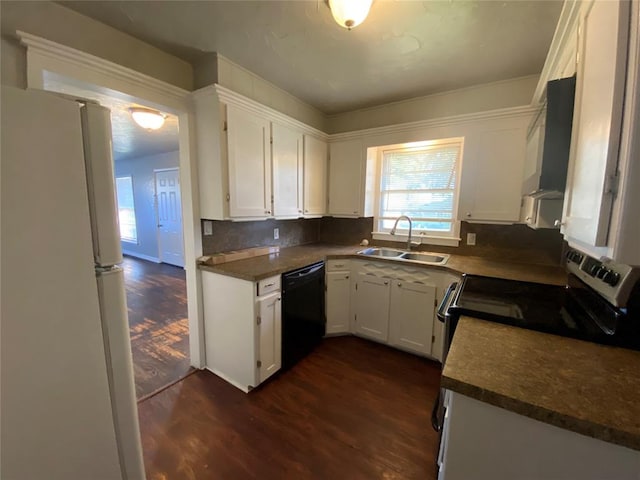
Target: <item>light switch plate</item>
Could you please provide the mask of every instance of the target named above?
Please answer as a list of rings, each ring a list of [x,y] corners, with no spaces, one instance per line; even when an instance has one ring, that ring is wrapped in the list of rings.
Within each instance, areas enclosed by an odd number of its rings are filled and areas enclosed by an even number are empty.
[[[275,240],[279,239],[279,228],[274,228],[274,231],[273,236]]]
[[[203,224],[204,234],[205,235],[213,235],[213,222],[210,220],[204,220]]]
[[[468,233],[467,236],[467,245],[473,246],[476,245],[476,234],[474,233]]]

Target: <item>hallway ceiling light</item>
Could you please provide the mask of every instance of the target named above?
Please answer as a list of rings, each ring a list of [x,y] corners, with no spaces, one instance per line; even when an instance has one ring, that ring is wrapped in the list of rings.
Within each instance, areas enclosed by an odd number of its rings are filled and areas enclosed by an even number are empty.
[[[151,109],[139,107],[131,107],[129,110],[134,121],[143,128],[150,130],[156,130],[162,127],[165,121],[166,116],[159,112]]]
[[[369,12],[373,0],[328,0],[329,7],[332,13],[334,20],[341,26],[350,30],[363,22],[366,18]]]

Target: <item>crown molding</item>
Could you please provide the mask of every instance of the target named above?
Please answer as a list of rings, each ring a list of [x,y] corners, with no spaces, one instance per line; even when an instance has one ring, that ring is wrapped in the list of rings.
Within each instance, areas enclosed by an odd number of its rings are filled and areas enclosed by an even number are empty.
[[[392,134],[413,131],[422,129],[442,127],[456,124],[460,124],[498,119],[506,119],[534,113],[539,110],[538,106],[527,105],[522,106],[472,113],[419,121],[347,132],[329,135],[330,142]]]
[[[270,107],[263,105],[258,102],[231,90],[218,84],[214,84],[192,92],[192,97],[196,99],[203,96],[216,96],[220,102],[229,105],[233,105],[256,114],[271,121],[298,129],[307,135],[315,137],[324,141],[328,141],[330,136],[324,132],[297,120]]]
[[[549,50],[537,85],[532,100],[532,104],[542,104],[544,100],[546,91],[546,84],[550,80],[553,73],[557,70],[562,59],[562,52],[571,39],[570,34],[578,20],[581,9],[585,2],[578,0],[566,0],[563,6]]]
[[[421,129],[440,127],[455,124],[461,124],[485,120],[506,119],[531,114],[538,111],[540,107],[533,105],[519,106],[493,110],[418,121],[334,134],[328,134],[296,120],[269,107],[264,106],[253,100],[220,85],[214,84],[192,92],[192,96],[195,100],[199,97],[214,96],[222,103],[234,105],[269,119],[301,130],[306,134],[314,136],[325,141],[332,142],[397,133],[414,131]]]
[[[190,92],[186,90],[137,71],[82,51],[18,30],[16,34],[20,41],[27,49],[27,54],[31,61],[27,62],[29,66],[29,75],[41,75],[43,68],[51,63],[60,69],[67,68],[73,70],[82,69],[83,71],[109,78],[121,84],[127,85],[135,89],[142,89],[153,92],[162,98],[174,100],[178,104],[182,104]],[[28,78],[29,86],[41,88],[42,79]],[[55,71],[63,75],[64,72]],[[40,61],[33,62],[38,58]]]

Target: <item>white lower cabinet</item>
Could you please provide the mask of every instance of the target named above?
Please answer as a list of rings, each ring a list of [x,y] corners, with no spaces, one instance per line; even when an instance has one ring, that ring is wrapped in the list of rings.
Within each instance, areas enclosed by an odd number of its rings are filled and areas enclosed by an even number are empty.
[[[434,310],[436,298],[436,286],[430,285],[394,280],[391,285],[389,320],[389,344],[425,355],[429,355],[432,353]]]
[[[326,272],[326,335],[344,334],[350,332],[350,314],[351,276],[348,270]]]
[[[437,319],[435,314],[437,307],[450,283],[457,280],[457,276],[440,270],[391,264],[386,262],[353,261],[351,271],[353,279],[351,305],[352,332],[357,335],[396,347],[403,350],[441,360],[442,356],[442,325]]]
[[[243,391],[247,392],[267,379],[281,368],[281,302],[280,275],[256,282],[243,280],[202,270],[203,305],[205,329],[206,368]]]
[[[390,298],[389,299],[390,285],[390,279],[378,277],[368,273],[359,273],[357,278],[355,310],[354,319],[354,333],[383,342],[387,342],[388,338],[389,312]]]
[[[256,309],[258,313],[257,323],[258,327],[257,331],[259,348],[257,353],[258,363],[258,371],[259,383],[263,382],[281,368],[281,341],[282,337],[281,326],[281,295],[279,291],[260,297],[256,299]]]
[[[440,469],[438,480],[495,479],[526,480],[535,479],[571,479],[590,480],[613,479],[637,479],[640,468],[640,456],[637,451],[563,429],[480,401],[454,392],[448,392],[446,399],[447,408],[438,462]]]

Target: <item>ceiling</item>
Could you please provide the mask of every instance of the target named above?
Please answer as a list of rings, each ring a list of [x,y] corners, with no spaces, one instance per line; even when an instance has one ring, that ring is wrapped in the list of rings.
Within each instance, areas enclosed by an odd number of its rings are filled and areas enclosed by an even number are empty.
[[[516,0],[504,1],[482,0],[412,1],[374,0],[368,19],[350,32],[340,27],[333,20],[326,2],[322,0],[296,1],[258,1],[111,1],[107,2],[63,1],[63,5],[127,33],[188,61],[195,62],[205,53],[217,52],[324,112],[332,114],[409,98],[495,81],[540,73],[562,6],[562,0]]]
[[[164,125],[160,129],[152,131],[142,128],[133,121],[128,109],[135,106],[146,106],[123,94],[104,88],[74,80],[49,72],[44,73],[44,84],[45,90],[62,93],[85,99],[94,100],[111,110],[111,117],[113,152],[114,161],[150,156],[179,150],[179,140],[178,117],[165,113],[166,117]]]

